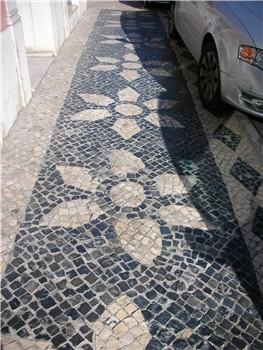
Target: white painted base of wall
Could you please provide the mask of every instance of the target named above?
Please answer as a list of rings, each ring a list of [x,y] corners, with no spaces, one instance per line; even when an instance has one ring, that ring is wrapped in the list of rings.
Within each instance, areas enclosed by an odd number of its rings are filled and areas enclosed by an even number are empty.
[[[3,48],[1,60],[2,64],[1,85],[1,95],[2,99],[1,114],[1,135],[5,137],[14,123],[19,112],[28,102],[32,96],[30,80],[24,45],[23,31],[20,19],[18,19],[14,24],[6,27],[0,34],[1,47]]]

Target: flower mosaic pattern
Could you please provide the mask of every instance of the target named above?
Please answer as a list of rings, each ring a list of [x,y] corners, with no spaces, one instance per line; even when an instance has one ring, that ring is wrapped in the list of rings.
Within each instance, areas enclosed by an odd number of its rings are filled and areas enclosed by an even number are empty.
[[[80,94],[80,95],[84,100],[85,102],[101,106],[107,106],[113,103],[114,101],[113,99],[104,95],[100,94]]]
[[[94,178],[90,175],[90,171],[87,169],[80,167],[76,167],[66,166],[60,165],[62,166],[57,166],[57,169],[60,173],[65,183],[72,186],[85,190],[85,191],[96,192],[97,187],[100,183],[99,179]]]
[[[160,210],[160,214],[163,219],[170,225],[172,226],[174,225],[187,226],[197,229],[208,230],[209,226],[204,220],[197,209],[191,207],[176,205],[169,205],[169,206],[161,208]]]
[[[103,109],[87,109],[73,115],[72,118],[74,120],[89,121],[91,122],[103,119],[109,116],[110,116],[110,114],[107,110]]]
[[[193,176],[189,176],[184,178],[177,175],[178,174],[174,174],[170,173],[172,174],[164,174],[159,176],[155,179],[157,188],[161,196],[186,194],[190,192],[192,187],[192,186],[196,184],[196,178]]]
[[[99,64],[101,65],[97,65],[91,68],[91,70],[100,71],[105,71],[105,72],[114,70],[115,69],[117,68],[113,65],[103,65]]]
[[[114,303],[110,304],[101,316],[99,320],[94,323],[93,327],[94,333],[93,338],[94,350],[108,349],[109,350],[118,350],[125,349],[129,350],[138,349],[144,349],[147,345],[151,337],[143,316],[140,309],[132,302],[131,302],[127,296],[123,295],[117,299]]]
[[[176,105],[177,103],[177,101],[173,100],[161,100],[157,99],[153,98],[155,99],[151,99],[145,102],[144,104],[147,108],[151,110],[164,109],[169,109]]]
[[[170,127],[179,128],[183,128],[183,125],[179,122],[168,116],[162,115],[161,115],[158,113],[154,112],[150,112],[146,118],[144,119],[146,120],[152,124],[160,128],[161,127]]]
[[[106,63],[115,64],[119,62],[119,59],[113,58],[114,57],[105,56],[103,57],[96,57],[97,60],[102,63]]]
[[[2,322],[3,330],[14,329],[19,335],[50,339],[59,350],[124,349],[163,349],[244,348],[251,345],[256,349],[261,349],[260,329],[263,329],[259,317],[260,306],[254,303],[253,296],[258,294],[254,276],[226,188],[209,147],[180,70],[168,69],[174,58],[166,43],[164,32],[152,38],[152,29],[161,24],[156,13],[101,12],[89,45],[85,48],[60,116],[30,201],[25,219],[17,236],[14,254],[7,269],[3,284]],[[250,329],[256,340],[243,336],[243,329]],[[182,84],[181,91],[173,88]]]
[[[145,166],[141,159],[135,156],[135,155],[128,151],[122,150],[113,150],[110,155],[109,157],[111,164],[111,171],[116,175],[126,175],[129,173],[136,173],[145,168]]]
[[[129,181],[125,182],[122,182],[113,187],[110,192],[110,195],[113,201],[118,205],[122,207],[137,207],[144,201],[145,197],[144,191],[142,186],[133,182]]]
[[[41,220],[40,225],[45,226],[60,226],[70,228],[76,228],[83,225],[88,223],[103,214],[103,212],[100,208],[95,201],[80,199],[76,200],[63,202],[56,207],[48,214]]]
[[[118,119],[114,124],[112,127],[112,129],[118,133],[123,139],[127,140],[134,136],[135,135],[141,130],[136,121],[134,120]]]
[[[139,78],[140,76],[138,72],[137,71],[129,70],[123,70],[120,74],[123,78],[129,82],[131,82]]]
[[[123,89],[118,92],[118,96],[120,100],[120,101],[125,102],[123,101],[136,102],[138,100],[139,94],[138,92],[137,92],[133,89],[129,87]]]
[[[130,103],[124,103],[117,106],[116,107],[116,111],[121,114],[125,116],[135,116],[141,114],[143,110],[140,107]]]
[[[149,266],[153,265],[154,258],[155,258],[159,255],[161,255],[162,241],[159,227],[157,223],[153,221],[148,219],[142,220],[121,220],[117,222],[115,228],[117,232],[118,237],[125,251],[126,251],[133,257],[138,261]]]

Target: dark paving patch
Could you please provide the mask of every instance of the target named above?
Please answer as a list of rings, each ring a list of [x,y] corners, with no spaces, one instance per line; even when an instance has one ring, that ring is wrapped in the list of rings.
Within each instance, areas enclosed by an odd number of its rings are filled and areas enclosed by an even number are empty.
[[[155,65],[158,69],[160,62],[149,65],[149,61],[160,61],[177,63],[170,49],[157,13],[147,18],[144,13],[122,12],[120,27],[108,27],[104,24],[113,18],[108,11],[102,11],[96,23],[95,28],[80,58],[72,84],[62,109],[27,209],[25,219],[17,236],[12,259],[8,265],[2,283],[2,330],[6,332],[12,328],[21,337],[34,336],[40,339],[51,339],[57,349],[92,349],[92,326],[115,299],[124,294],[141,310],[152,338],[145,349],[242,349],[246,347],[261,349],[263,345],[261,316],[263,312],[262,297],[259,292],[250,257],[234,214],[227,190],[213,157],[182,75],[179,70],[175,70],[174,76],[153,76],[148,72]],[[129,219],[150,219],[159,224],[162,241],[161,254],[155,258],[153,266],[147,266],[134,259],[123,249],[114,227],[120,216]],[[79,200],[91,199],[102,209],[104,213],[76,228],[41,226],[40,222],[53,209],[65,201]],[[120,116],[115,110],[118,100],[118,91],[129,86],[140,94],[137,103],[142,109],[142,113],[132,118],[141,129],[138,133],[126,140],[111,128]],[[121,35],[128,40],[135,31],[141,41],[136,50],[143,67],[137,70],[141,77],[129,83],[118,74],[122,71],[123,56],[131,51],[123,43],[111,45],[102,44],[102,35]],[[159,209],[173,204],[195,209],[214,227],[208,230],[193,228],[190,224],[169,226],[159,213]],[[55,166],[64,164],[89,169],[93,175],[102,179],[95,193],[65,184]],[[110,189],[125,178],[143,186],[145,199],[141,205],[135,208],[123,208],[113,202],[109,193]],[[180,176],[195,176],[196,182],[187,195],[161,197],[155,187],[154,178],[165,173],[176,173]],[[110,117],[90,123],[72,119],[71,115],[88,108],[99,108],[93,104],[86,103],[79,97],[80,93],[104,94],[115,101],[106,108],[110,113]],[[143,161],[145,168],[126,177],[113,175],[110,168],[109,153],[113,149],[123,149],[132,153]],[[176,106],[165,110],[165,115],[180,123],[183,127],[157,127],[144,119],[151,112],[145,107],[144,102],[157,97],[161,108],[162,100],[177,100]],[[257,173],[239,159],[232,169],[232,174],[255,194],[261,182]],[[109,56],[121,60],[112,72],[99,72],[89,69],[98,64],[95,56]],[[153,36],[152,29],[140,28],[148,21],[153,23],[165,48],[153,48],[145,46]],[[132,18],[137,23],[134,30],[123,29],[124,24]],[[183,87],[187,95],[182,99],[178,87]]]
[[[253,226],[252,230],[254,234],[258,236],[259,238],[263,239],[263,208],[260,206],[258,206],[254,217]]]
[[[241,136],[237,135],[231,130],[227,128],[223,125],[220,125],[214,133],[214,135],[218,140],[222,141],[225,145],[229,147],[234,151],[235,151],[241,140]]]
[[[257,193],[258,189],[261,185],[263,181],[262,177],[257,171],[244,161],[240,158],[238,158],[236,162],[234,164],[232,168],[230,173],[242,184],[255,196]]]

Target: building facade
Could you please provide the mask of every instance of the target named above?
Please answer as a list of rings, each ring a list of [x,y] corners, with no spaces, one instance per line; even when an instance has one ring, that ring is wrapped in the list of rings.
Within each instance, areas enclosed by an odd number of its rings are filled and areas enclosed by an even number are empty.
[[[7,135],[15,121],[21,108],[25,107],[32,97],[32,77],[30,73],[30,57],[34,56],[34,62],[37,63],[39,58],[56,56],[65,39],[68,38],[72,30],[87,7],[87,0],[43,0],[39,1],[31,0],[18,1],[12,0],[1,0],[1,18],[0,31],[1,53],[1,133],[4,138]]]

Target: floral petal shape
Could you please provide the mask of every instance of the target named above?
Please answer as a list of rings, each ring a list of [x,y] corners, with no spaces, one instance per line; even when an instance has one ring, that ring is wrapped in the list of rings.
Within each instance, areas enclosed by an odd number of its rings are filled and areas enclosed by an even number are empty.
[[[126,295],[121,296],[108,306],[99,319],[92,325],[93,335],[93,350],[119,350],[123,349],[128,350],[141,349],[145,349],[151,338],[149,331],[141,311]]]
[[[145,196],[143,187],[139,184],[129,181],[124,181],[112,187],[111,192],[110,190],[110,195],[113,201],[118,205],[124,207],[122,206],[129,207],[137,207],[145,200]]]
[[[106,24],[105,27],[114,27],[112,28],[120,27],[120,23],[116,24],[112,23],[113,24]]]
[[[196,183],[196,178],[193,176],[179,176],[176,174],[168,173],[159,176],[155,178],[156,185],[159,192],[161,196],[172,195],[176,195],[185,194],[189,192],[194,184]]]
[[[57,166],[57,169],[60,173],[65,183],[65,184],[80,188],[86,191],[95,192],[100,182],[98,179],[95,179],[90,175],[89,170],[82,167],[62,166]]]
[[[107,44],[111,45],[116,44],[121,44],[121,41],[113,39],[110,39],[102,41],[99,43],[103,44]]]
[[[112,127],[112,129],[118,133],[122,138],[126,140],[129,139],[136,134],[141,130],[136,121],[135,120],[125,119],[118,119],[114,124]]]
[[[136,54],[130,53],[123,56],[123,57],[126,61],[130,61],[135,62],[139,60],[139,58]]]
[[[106,63],[115,64],[119,62],[119,59],[113,58],[114,57],[105,56],[103,57],[96,57],[97,60],[102,63]]]
[[[113,150],[110,155],[109,157],[111,165],[111,169],[114,174],[117,175],[126,175],[129,173],[135,173],[139,171],[140,170],[145,168],[145,166],[141,159],[135,156],[135,155],[128,151],[122,150]]]
[[[128,49],[133,51],[134,49],[134,45],[130,43],[127,43],[123,46],[126,47]]]
[[[138,98],[141,95],[138,92],[133,89],[129,87],[128,87],[119,91],[118,94],[120,101],[124,102],[125,101],[132,102],[136,102]]]
[[[101,65],[97,65],[89,69],[92,70],[97,71],[101,71],[105,72],[114,70],[115,68],[116,70],[116,66],[112,65],[107,65],[99,64]]]
[[[122,64],[123,67],[127,69],[140,69],[141,67],[142,66],[138,63],[134,62],[126,62]]]
[[[118,35],[104,35],[102,36],[108,39],[118,39],[123,40],[123,37]]]
[[[115,108],[116,111],[121,114],[125,116],[136,116],[142,113],[143,112],[142,108],[134,104],[128,103],[122,103],[124,104],[117,105]]]
[[[177,104],[177,101],[175,100],[161,100],[157,98],[155,98],[150,100],[149,100],[144,103],[144,104],[147,108],[151,110],[162,109],[169,109],[173,107],[173,106]]]
[[[136,72],[138,71],[127,70],[123,70],[120,74],[123,78],[129,82],[130,82],[139,78],[140,77],[139,73]]]
[[[72,118],[74,120],[89,121],[91,122],[103,119],[110,116],[111,114],[105,109],[87,109],[73,115]]]
[[[153,261],[157,256],[161,255],[162,245],[162,240],[159,226],[156,222],[149,219],[137,219],[135,220],[120,220],[116,223],[115,228],[119,239],[124,250],[135,259],[140,262],[148,266],[153,266]]]
[[[95,104],[101,106],[107,106],[113,103],[114,101],[114,100],[107,96],[100,94],[80,94],[80,95],[84,100],[85,102]]]
[[[190,227],[194,229],[201,229],[206,230],[213,229],[213,226],[205,221],[197,209],[192,207],[172,204],[166,207],[161,208],[159,211],[160,215],[168,224],[168,225],[175,226],[173,225],[180,226],[185,226]]]
[[[145,119],[152,124],[158,127],[170,127],[179,128],[183,128],[183,126],[176,120],[171,118],[171,117],[163,115],[160,115],[156,112],[151,112]]]
[[[93,201],[86,199],[76,199],[78,200],[67,201],[61,203],[57,206],[40,221],[40,226],[60,226],[68,228],[76,228],[81,226],[95,219],[104,213],[100,208],[95,201]]]
[[[151,74],[157,76],[162,76],[169,77],[174,76],[171,73],[163,69],[159,68],[154,68],[150,69]]]

